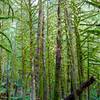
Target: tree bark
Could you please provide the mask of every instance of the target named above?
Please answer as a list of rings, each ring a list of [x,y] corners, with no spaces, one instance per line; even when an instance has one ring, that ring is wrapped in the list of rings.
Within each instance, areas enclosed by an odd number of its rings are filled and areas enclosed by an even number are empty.
[[[48,99],[46,100],[50,100],[51,96],[51,94],[50,87],[51,89],[50,80],[50,50],[49,45],[50,41],[49,40],[49,8],[48,10],[49,5],[49,1],[47,0],[47,30],[46,34],[47,32],[46,37],[46,42],[47,46],[46,44],[47,52],[47,61],[46,59],[47,63],[47,87],[48,85],[47,91],[47,95]]]
[[[76,91],[75,91],[77,88],[78,74],[78,69],[77,71],[78,67],[77,68],[78,64],[77,53],[76,40],[75,31],[72,19],[72,10],[68,1],[68,0],[66,2],[65,11],[65,15],[67,26],[68,39],[70,44],[69,43],[70,50],[71,51],[69,51],[71,55],[70,56],[71,66],[70,67],[71,73],[72,83],[73,91],[75,95],[75,100],[78,100],[78,98],[76,94]]]
[[[2,48],[0,48],[0,83],[1,85],[2,77]],[[2,36],[0,34],[0,41],[2,44]],[[0,22],[0,30],[2,25]]]
[[[38,99],[43,100],[44,96],[44,85],[43,87],[44,84],[43,77],[44,79],[43,74],[46,72],[43,72],[44,64],[44,52],[43,54],[44,50],[44,22],[43,7],[42,0],[39,0],[38,2],[39,6],[39,10],[38,21],[38,26],[37,41],[37,56],[36,54],[37,60],[36,62],[37,66],[37,70],[36,68],[37,72],[37,77],[36,75],[37,79],[37,84],[38,82],[37,86],[38,84],[37,89],[37,93],[38,91],[37,97]]]
[[[32,13],[32,2],[33,1],[29,0],[29,11],[28,9],[29,15],[29,22],[30,36],[30,60],[31,74],[31,84],[32,88],[31,95],[31,100],[36,100],[35,86],[35,76],[34,63],[34,55],[33,51],[34,53],[33,44],[33,35],[34,37],[33,33],[33,29],[32,25],[33,27]]]
[[[54,100],[60,100],[61,98],[61,82],[60,84],[61,80],[61,0],[58,0],[58,8],[57,12],[58,20],[57,18],[58,24],[57,22],[58,26],[58,30],[56,40],[56,63],[55,76],[55,81],[54,94]]]
[[[23,25],[22,20],[21,23],[20,27],[21,35],[21,39],[22,53],[22,84],[23,82],[22,86],[23,84],[22,90],[22,94],[23,100],[25,99],[25,84],[24,86],[25,78],[25,56],[24,43],[24,38]],[[23,1],[21,0],[21,21],[22,19],[23,14],[22,9]]]

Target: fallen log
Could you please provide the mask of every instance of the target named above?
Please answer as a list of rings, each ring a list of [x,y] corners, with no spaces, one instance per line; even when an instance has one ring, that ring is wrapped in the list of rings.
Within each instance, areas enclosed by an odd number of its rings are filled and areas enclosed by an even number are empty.
[[[96,80],[94,79],[96,78],[92,77],[91,78],[80,85],[80,86],[76,91],[76,95],[79,96],[80,96],[81,93],[88,87]],[[75,96],[73,91],[70,95],[63,99],[66,100],[75,100]]]

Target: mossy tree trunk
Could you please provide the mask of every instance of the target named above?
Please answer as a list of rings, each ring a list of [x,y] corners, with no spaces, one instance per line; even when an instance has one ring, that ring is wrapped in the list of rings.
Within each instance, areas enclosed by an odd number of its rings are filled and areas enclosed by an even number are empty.
[[[37,87],[38,91],[38,94],[37,95],[40,100],[43,100],[44,98],[44,94],[45,96],[44,91],[44,85],[43,87],[44,84],[43,77],[44,79],[43,74],[46,72],[42,72],[45,70],[43,70],[44,66],[44,52],[43,54],[44,50],[44,19],[43,6],[42,2],[44,1],[40,0],[38,1],[39,7],[38,22],[38,26],[37,41],[37,53],[36,57],[37,55],[37,60],[36,64],[38,64],[37,68],[38,67],[36,70],[38,78],[37,76],[37,81],[38,85],[37,83],[38,87],[37,85],[38,89]]]
[[[0,48],[0,83],[1,85],[2,77],[2,48]],[[2,43],[2,36],[0,34],[0,43]],[[0,23],[0,30],[2,26],[2,23]]]
[[[57,22],[58,22],[57,25],[58,30],[56,40],[56,61],[55,74],[55,81],[54,94],[54,100],[60,100],[61,98],[61,0],[58,0],[58,4],[57,17],[58,17]]]
[[[35,85],[35,72],[34,59],[34,48],[33,44],[34,46],[33,40],[35,35],[33,33],[33,26],[32,13],[32,0],[29,0],[28,5],[29,11],[28,9],[29,17],[29,25],[30,39],[30,62],[31,76],[31,100],[36,100],[36,93],[35,90],[36,92],[35,88],[36,90]]]
[[[49,8],[49,1],[47,0],[47,23],[45,24],[47,24],[46,37],[46,44],[47,54],[46,59],[47,57],[46,63],[47,61],[47,86],[48,86],[47,90],[47,94],[48,100],[50,100],[51,97],[51,93],[50,88],[51,88],[50,81],[50,50],[49,46],[50,42],[49,39],[49,11],[48,6]]]
[[[70,56],[71,66],[70,67],[71,73],[72,85],[75,96],[75,100],[78,100],[78,98],[76,94],[77,85],[78,79],[78,66],[77,68],[78,64],[77,53],[76,38],[75,31],[72,19],[72,10],[70,5],[68,1],[66,1],[66,8],[65,6],[66,11],[65,11],[67,22],[66,21],[67,25],[67,30],[68,38],[70,45],[69,43],[70,50],[71,51],[69,51],[71,55]]]
[[[25,51],[24,42],[24,38],[23,25],[22,21],[21,21],[20,26],[21,34],[21,47],[22,51],[21,49],[22,57],[21,61],[22,59],[22,94],[23,100],[25,99]],[[21,13],[20,17],[21,15],[21,20],[23,19],[23,12],[22,14],[23,10],[22,8],[23,2],[23,0],[21,0]]]

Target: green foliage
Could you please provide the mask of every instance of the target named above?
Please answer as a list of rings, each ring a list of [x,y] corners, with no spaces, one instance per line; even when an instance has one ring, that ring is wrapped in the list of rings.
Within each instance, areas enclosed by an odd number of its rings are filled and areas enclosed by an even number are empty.
[[[34,58],[34,61],[32,62],[33,66],[31,67],[35,67],[35,71],[38,68],[35,66],[37,57],[36,53],[37,49],[36,49],[39,44],[39,46],[41,45],[37,41],[38,37],[37,37],[39,30],[39,24],[40,24],[38,19],[39,15],[39,5],[34,3],[35,0],[31,0],[33,1],[30,8],[28,0],[0,0],[0,71],[1,75],[0,77],[6,82],[7,75],[6,70],[7,72],[7,66],[8,62],[10,63],[9,70],[9,80],[13,80],[11,82],[10,92],[15,91],[15,88],[13,88],[12,84],[15,84],[18,88],[22,88],[24,87],[26,94],[28,90],[28,95],[31,93],[31,76],[37,73],[32,73],[30,63],[30,55]],[[73,33],[75,33],[75,37],[77,40],[77,44],[79,43],[80,47],[77,46],[77,50],[75,51],[79,51],[81,56],[82,54],[81,60],[78,58],[82,64],[81,66],[83,67],[82,71],[84,75],[83,82],[87,79],[88,74],[90,75],[88,76],[93,76],[96,78],[96,82],[100,81],[98,76],[100,72],[100,17],[100,13],[99,11],[100,5],[99,1],[93,0],[69,0],[69,4],[68,6],[66,2],[67,0],[61,0],[61,28],[61,33],[62,31],[61,38],[61,46],[62,44],[61,51],[61,73],[59,73],[61,76],[61,88],[62,88],[60,92],[65,96],[69,94],[70,93],[71,79],[70,72],[71,74],[72,68],[70,59],[72,56],[72,54],[68,52],[71,51],[70,46],[74,44],[75,43],[71,44],[69,41],[70,39],[68,35],[68,27],[66,22],[66,18],[69,17],[65,12],[66,8],[67,10],[67,7],[72,15],[69,19],[73,22],[69,24],[72,24],[71,28],[73,29]],[[43,60],[39,61],[38,59],[38,63],[43,62],[45,66],[42,67],[45,69],[41,69],[41,72],[46,78],[48,88],[49,89],[45,91],[48,92],[48,96],[49,100],[53,100],[54,94],[55,77],[56,53],[56,36],[58,31],[57,20],[59,19],[57,16],[57,0],[43,0],[43,8],[44,22],[44,26],[42,26],[44,29],[44,33],[45,37],[43,39],[43,55],[37,55]],[[98,99],[96,93],[96,88],[94,83],[91,87],[90,94],[91,99],[89,100],[100,100]],[[11,100],[22,100],[23,96],[22,97],[21,93],[17,93],[17,96],[10,96]],[[33,55],[30,54],[30,40],[31,38],[33,41],[32,47],[33,51]],[[32,23],[32,38],[30,35],[30,23]],[[29,12],[30,13],[31,11],[32,22],[30,22]],[[78,77],[77,82],[79,87],[79,73],[77,73]],[[1,87],[0,90],[1,92],[5,92],[5,89]],[[25,100],[30,100],[30,97],[26,96]],[[7,53],[10,53],[9,58],[8,57]],[[40,75],[42,80],[43,79],[42,75]],[[80,69],[76,68],[78,72]],[[39,39],[42,39],[41,35]],[[41,51],[41,47],[38,48]],[[38,75],[40,73],[40,69],[39,71]],[[19,89],[19,91],[21,91],[22,92],[23,91]],[[43,87],[41,91],[43,91]],[[79,56],[78,53],[77,56]],[[77,57],[74,58],[77,59]],[[89,74],[88,72],[89,69]],[[45,74],[43,73],[46,72]],[[24,73],[24,78],[23,76]]]
[[[88,33],[92,33],[99,36],[100,34],[100,29],[98,28],[93,29],[87,30]]]
[[[0,31],[0,34],[4,36],[8,41],[10,45],[11,50],[12,48],[12,44],[10,40],[4,33]]]
[[[15,18],[10,16],[5,17],[4,15],[4,17],[0,16],[0,20],[11,19]]]
[[[2,93],[6,93],[6,89],[0,86],[0,95]]]
[[[100,8],[100,2],[95,0],[91,0],[91,2],[89,1],[87,1],[85,2],[95,7]]]
[[[0,43],[0,47],[6,51],[10,53],[11,53],[11,51],[2,45]]]

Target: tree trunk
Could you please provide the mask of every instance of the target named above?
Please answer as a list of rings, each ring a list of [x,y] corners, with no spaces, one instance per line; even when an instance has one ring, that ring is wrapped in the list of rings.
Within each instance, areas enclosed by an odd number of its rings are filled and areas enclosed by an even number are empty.
[[[89,79],[90,69],[89,71],[90,66],[89,62],[90,56],[89,52],[90,50],[89,37],[87,40],[87,58],[88,56],[87,62],[87,66],[88,64],[87,69],[87,79]],[[90,100],[90,88],[88,86],[88,96],[87,94],[88,100]]]
[[[43,94],[44,90],[43,92],[44,86],[43,88],[44,81],[43,80],[44,76],[43,78],[43,73],[44,73],[46,72],[43,72],[44,64],[44,52],[43,54],[44,48],[44,20],[43,11],[43,7],[42,0],[39,0],[38,5],[39,3],[39,8],[38,23],[38,27],[37,42],[37,56],[38,60],[37,58],[38,61],[35,63],[38,64],[38,68],[37,72],[39,73],[36,73],[40,75],[38,76],[37,74],[38,78],[37,76],[38,80],[37,78],[38,87],[37,85],[38,89],[37,87],[38,91],[38,96],[37,94],[38,97],[37,98],[41,100],[43,100],[44,92]]]
[[[24,85],[25,81],[25,56],[24,43],[24,38],[23,25],[22,20],[21,22],[21,26],[19,27],[21,27],[20,31],[21,29],[21,38],[22,44],[21,42],[22,50],[22,81],[23,85],[22,90],[22,94],[23,100],[25,99],[25,83]],[[22,9],[23,1],[21,0],[21,21],[22,19],[22,15],[23,17],[22,13]]]
[[[29,22],[30,36],[30,60],[31,74],[31,84],[32,88],[31,95],[31,100],[36,100],[36,99],[35,95],[36,97],[35,89],[35,76],[34,63],[34,57],[33,59],[34,56],[33,51],[34,53],[33,44],[33,35],[34,37],[33,32],[33,31],[32,27],[33,29],[32,25],[33,23],[32,16],[32,2],[33,1],[29,0],[29,11],[28,9],[29,15]]]
[[[51,89],[50,80],[50,53],[49,42],[50,44],[49,39],[49,18],[48,20],[49,16],[49,11],[48,6],[49,8],[49,4],[48,0],[47,1],[47,30],[46,34],[47,32],[46,37],[46,42],[47,46],[46,44],[47,50],[47,61],[46,59],[47,63],[47,87],[48,85],[47,91],[47,95],[48,99],[46,100],[50,100],[51,96],[50,98],[51,94],[50,87]]]
[[[74,19],[73,17],[74,21],[74,25],[76,40],[76,48],[77,54],[77,58],[76,58],[78,62],[78,71],[79,83],[80,85],[83,81],[84,77],[83,72],[83,68],[82,55],[82,50],[80,38],[79,29],[80,20],[79,16],[80,10],[77,5],[77,0],[76,1],[76,2],[73,0],[72,3],[72,9],[74,13]],[[82,100],[82,96],[80,94],[79,99],[80,100]]]
[[[55,76],[55,81],[54,94],[54,100],[60,100],[61,98],[61,82],[60,84],[61,80],[61,0],[58,0],[58,9],[57,13],[58,19],[57,18],[58,22],[58,30],[56,40],[56,63]]]
[[[44,31],[44,27],[45,25],[44,20],[45,20],[43,15],[43,30],[42,28],[43,31],[42,32],[43,36],[42,34],[43,38],[42,36],[43,41],[42,46],[43,44],[43,56],[42,54],[43,58],[42,56],[43,64],[43,92],[44,96],[43,94],[43,100],[48,100],[48,95],[47,97],[48,92],[47,94],[48,90],[47,83],[47,79],[46,66],[46,43],[45,45],[46,41],[46,35]]]
[[[71,89],[70,90],[71,86],[71,77],[70,73],[71,69],[70,71],[71,61],[71,59],[69,59],[71,55],[70,48],[70,44],[67,32],[67,27],[66,29],[67,25],[66,12],[66,6],[64,9],[64,20],[65,26],[66,38],[67,42],[66,45],[67,51],[66,49],[67,53],[67,81],[66,79],[67,83],[67,94],[69,94]]]
[[[76,91],[75,91],[77,88],[78,74],[77,68],[78,70],[77,66],[78,66],[77,51],[76,42],[75,29],[73,28],[74,26],[73,27],[72,17],[71,10],[72,10],[68,4],[70,3],[67,1],[66,2],[66,8],[65,6],[66,11],[65,11],[67,23],[67,30],[69,42],[70,44],[69,43],[70,51],[71,56],[70,54],[71,67],[70,65],[71,69],[70,67],[71,71],[72,83],[73,89],[75,96],[75,100],[78,100],[78,98],[76,94]]]
[[[2,48],[0,48],[0,83],[1,85],[2,77]],[[2,36],[0,34],[0,41],[2,44]],[[0,22],[0,30],[2,25]]]

